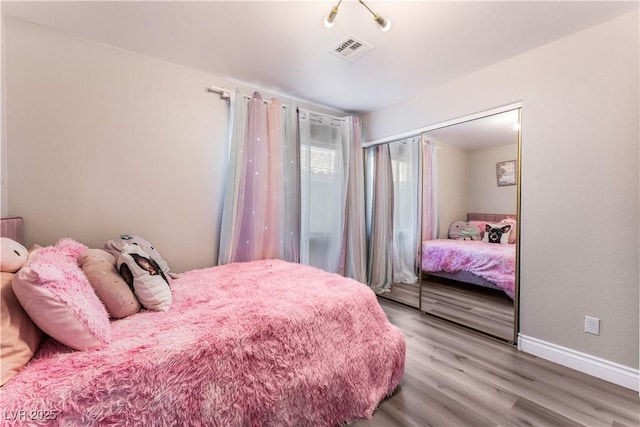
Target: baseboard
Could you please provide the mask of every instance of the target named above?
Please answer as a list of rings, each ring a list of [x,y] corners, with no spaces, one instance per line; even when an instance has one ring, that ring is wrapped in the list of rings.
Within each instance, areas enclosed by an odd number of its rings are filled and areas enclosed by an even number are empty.
[[[519,334],[518,339],[518,349],[522,351],[593,376],[630,389],[640,392],[640,371],[636,369],[631,368],[603,359],[531,337]]]

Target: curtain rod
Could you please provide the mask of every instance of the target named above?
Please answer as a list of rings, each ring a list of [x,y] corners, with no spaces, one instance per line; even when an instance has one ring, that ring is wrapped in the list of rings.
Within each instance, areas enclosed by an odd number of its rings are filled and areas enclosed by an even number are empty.
[[[210,85],[206,90],[211,93],[215,93],[220,95],[221,99],[230,100],[232,91],[223,87],[219,87],[214,85]],[[254,97],[249,95],[239,92],[242,97],[246,99],[250,100]],[[290,105],[288,105],[283,102],[282,105],[283,108],[288,109]],[[270,104],[270,100],[263,99],[264,104]],[[255,91],[258,92],[260,91]]]
[[[299,108],[299,112],[308,114],[308,115],[310,119],[314,116],[326,117],[332,120],[336,120],[342,122],[346,120],[346,117],[340,117],[324,113],[314,111],[302,108]]]
[[[224,99],[230,99],[231,95],[231,91],[222,87],[218,87],[213,85],[210,85],[207,89],[208,92],[220,94],[221,98]]]

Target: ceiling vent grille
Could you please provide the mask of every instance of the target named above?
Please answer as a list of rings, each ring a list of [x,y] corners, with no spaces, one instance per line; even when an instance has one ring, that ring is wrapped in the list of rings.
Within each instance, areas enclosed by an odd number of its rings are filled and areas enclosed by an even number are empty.
[[[349,36],[338,44],[331,52],[332,53],[348,61],[352,62],[359,58],[366,53],[373,49],[373,46],[370,44],[361,40],[354,36]]]

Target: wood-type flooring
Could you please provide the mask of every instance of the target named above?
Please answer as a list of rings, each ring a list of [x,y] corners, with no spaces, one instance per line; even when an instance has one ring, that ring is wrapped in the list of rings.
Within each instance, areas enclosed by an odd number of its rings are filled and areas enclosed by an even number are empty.
[[[640,426],[640,399],[637,392],[613,384],[519,351],[514,346],[449,322],[426,315],[415,309],[384,299],[378,300],[391,322],[402,330],[405,336],[407,347],[404,379],[396,392],[381,403],[370,420],[361,420],[351,424],[358,427],[435,426],[555,426]]]
[[[469,327],[507,341],[515,342],[514,325],[514,302],[500,290],[489,289],[437,277],[423,278],[422,289],[422,311]],[[394,284],[389,292],[383,293],[382,297],[414,307],[418,307],[419,297],[419,284]]]

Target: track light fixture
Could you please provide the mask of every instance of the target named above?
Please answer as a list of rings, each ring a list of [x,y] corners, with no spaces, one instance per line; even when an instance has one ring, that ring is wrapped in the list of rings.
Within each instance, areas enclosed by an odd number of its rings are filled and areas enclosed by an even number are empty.
[[[363,0],[359,0],[359,3],[363,5],[373,16],[375,21],[379,26],[381,31],[386,32],[390,30],[391,26],[391,21],[388,19],[373,11],[367,6]],[[335,19],[338,13],[338,9],[342,1],[343,0],[339,0],[337,4],[333,7],[327,16],[325,17],[324,22],[325,27],[330,28],[334,25]]]

